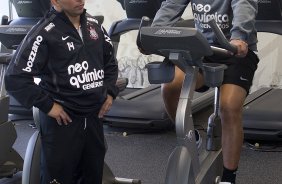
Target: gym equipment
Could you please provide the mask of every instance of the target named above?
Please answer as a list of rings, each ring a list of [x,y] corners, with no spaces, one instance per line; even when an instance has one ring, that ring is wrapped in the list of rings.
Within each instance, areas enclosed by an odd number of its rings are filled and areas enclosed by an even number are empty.
[[[142,89],[137,89],[131,90],[127,89],[121,93],[113,103],[109,112],[105,115],[104,120],[105,124],[116,127],[136,128],[147,129],[164,129],[172,127],[174,125],[169,118],[165,110],[161,93],[161,88],[160,84],[154,84]],[[119,0],[123,8],[126,12],[127,18],[113,23],[109,31],[109,35],[115,48],[115,54],[116,56],[121,35],[133,30],[138,30],[142,16],[146,16],[153,19],[163,0],[157,0],[145,1],[141,3],[137,1],[123,0]],[[203,93],[195,93],[192,103],[192,112],[194,113],[213,103],[214,90],[210,90]],[[191,22],[189,22],[184,26],[192,26]],[[152,22],[148,22],[149,25]]]
[[[120,98],[116,99],[111,109],[105,117],[106,123],[113,126],[143,128],[162,128],[169,127],[171,124],[164,109],[160,92],[160,85],[152,85],[145,89],[137,90],[132,93],[121,95]],[[243,123],[245,139],[266,140],[282,140],[282,112],[281,108],[275,108],[281,106],[282,99],[282,89],[264,88],[249,95],[245,101],[243,115]],[[130,4],[125,0],[120,0],[120,1],[127,14],[127,19],[121,20],[113,23],[109,32],[114,45],[117,51],[121,35],[129,31],[138,29],[141,17],[144,12],[150,14],[149,19],[155,13],[161,2],[162,1],[151,1],[147,4],[151,11],[144,11],[144,7],[146,3],[140,7],[138,4]],[[267,2],[263,1],[258,1],[258,7],[259,9],[257,17],[256,26],[258,32],[267,32],[282,35],[282,0],[271,0]],[[202,100],[196,97],[195,104],[192,100],[192,112],[195,112],[205,105],[212,103],[214,91],[201,97],[206,98]],[[200,106],[196,107],[197,102],[201,102]],[[138,111],[134,109],[138,106]],[[153,106],[152,104],[158,104]]]
[[[11,177],[17,172],[23,169],[23,160],[21,156],[15,151],[13,147],[12,147],[17,137],[16,128],[15,130],[14,124],[10,121],[8,119],[9,100],[9,96],[6,93],[5,87],[4,84],[4,78],[5,72],[11,58],[11,54],[7,53],[1,53],[0,56],[0,110],[1,108],[0,115],[0,148],[1,146],[0,153],[0,178],[7,177]],[[2,42],[2,36],[0,33],[0,41]],[[1,33],[2,27],[2,26],[0,26],[0,31]]]
[[[219,87],[223,79],[223,73],[226,66],[221,64],[211,63],[202,64],[203,56],[208,56],[218,53],[228,55],[227,49],[235,54],[238,49],[230,45],[214,20],[209,23],[219,41],[221,46],[227,50],[211,47],[201,33],[194,28],[172,27],[142,27],[140,33],[140,44],[142,49],[147,53],[160,55],[166,57],[172,63],[157,62],[149,63],[148,66],[149,81],[152,83],[163,83],[173,80],[173,75],[168,75],[174,72],[174,65],[176,65],[184,71],[186,75],[184,79],[178,104],[176,118],[176,132],[178,144],[170,155],[166,172],[165,184],[194,184],[219,183],[223,166],[221,144],[221,126],[220,119],[218,114],[219,110]],[[214,112],[210,117],[208,122],[207,139],[207,150],[200,154],[198,153],[192,116],[191,106],[199,68],[203,69],[206,85],[210,87],[216,87],[215,97]]]
[[[282,105],[282,89],[266,88],[262,88],[249,95],[246,100],[244,105],[243,116],[243,125],[244,129],[245,139],[254,140],[261,140],[282,141],[282,109],[280,108]],[[282,35],[282,0],[271,0],[267,2],[262,1],[258,1],[258,12],[256,24],[257,31],[260,32],[274,33],[275,34]]]
[[[194,91],[197,73],[200,67],[202,68],[206,77],[207,85],[214,87],[219,86],[222,81],[225,65],[213,64],[202,65],[202,60],[203,56],[211,55],[213,52],[206,39],[196,29],[188,28],[147,28],[145,27],[140,30],[142,46],[147,50],[153,53],[169,57],[169,60],[181,67],[186,73],[185,79],[177,111],[176,126],[177,136],[179,144],[172,154],[169,161],[166,179],[166,183],[180,184],[189,183],[206,183],[212,180],[219,182],[222,169],[221,138],[221,127],[217,125],[219,120],[218,115],[218,92],[216,96],[215,111],[210,118],[208,132],[208,138],[207,145],[208,153],[204,153],[204,157],[200,159],[197,152],[191,110],[191,101]],[[23,171],[23,184],[37,184],[39,181],[39,165],[40,145],[39,132],[35,131],[28,144]],[[108,184],[119,183],[123,184],[136,183],[141,183],[141,180],[118,178],[114,176],[109,167],[105,163],[104,172],[103,184]],[[148,65],[149,71],[149,80],[155,82],[164,82],[162,79],[168,76],[158,70],[162,64],[158,63],[151,63]],[[159,35],[155,34],[159,29],[168,30],[165,34]],[[34,121],[40,124],[38,118],[38,113],[35,109],[34,114]],[[181,34],[170,36],[170,30],[179,32]],[[174,73],[173,65],[169,65],[169,73]],[[186,44],[193,40],[193,47]],[[151,71],[158,74],[150,77]],[[162,43],[158,45],[150,43]],[[161,44],[162,48],[159,47]]]

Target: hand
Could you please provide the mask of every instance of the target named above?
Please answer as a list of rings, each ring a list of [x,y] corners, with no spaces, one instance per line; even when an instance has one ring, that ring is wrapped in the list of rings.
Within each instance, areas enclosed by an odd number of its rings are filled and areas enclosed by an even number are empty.
[[[248,45],[245,41],[237,39],[234,39],[230,41],[230,45],[231,44],[237,47],[237,54],[234,56],[241,57],[245,57],[247,55],[248,51]]]
[[[71,118],[69,116],[64,110],[62,106],[55,102],[54,103],[52,109],[50,110],[48,114],[49,116],[54,118],[56,119],[58,124],[61,125],[62,125],[62,121],[65,125],[67,125],[71,122],[72,122]]]
[[[99,118],[103,118],[103,117],[109,110],[111,106],[113,101],[113,97],[111,95],[107,95],[107,99],[106,100],[102,106],[99,112],[98,116]]]

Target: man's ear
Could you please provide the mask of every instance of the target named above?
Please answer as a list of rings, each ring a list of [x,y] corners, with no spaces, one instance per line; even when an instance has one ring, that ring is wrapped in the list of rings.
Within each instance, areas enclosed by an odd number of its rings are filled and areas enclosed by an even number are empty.
[[[51,2],[56,11],[61,11],[60,5],[58,1],[60,0],[51,0]]]
[[[57,4],[57,0],[50,0],[52,5],[55,6]]]

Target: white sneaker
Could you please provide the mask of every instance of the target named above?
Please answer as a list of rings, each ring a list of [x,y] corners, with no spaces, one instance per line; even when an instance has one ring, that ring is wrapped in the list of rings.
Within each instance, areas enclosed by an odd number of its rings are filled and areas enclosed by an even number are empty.
[[[229,182],[221,182],[218,184],[232,184]]]

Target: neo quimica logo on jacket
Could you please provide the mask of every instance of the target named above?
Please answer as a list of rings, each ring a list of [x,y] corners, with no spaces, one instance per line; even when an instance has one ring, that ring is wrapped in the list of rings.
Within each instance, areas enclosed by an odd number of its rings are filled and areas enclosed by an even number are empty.
[[[210,27],[208,24],[209,20],[214,19],[217,23],[221,29],[225,29],[229,28],[229,18],[228,14],[223,14],[219,12],[214,12],[210,4],[204,4],[198,3],[200,4],[192,3],[192,8],[193,12],[194,20],[199,23],[200,26],[205,29],[210,28]]]
[[[83,61],[82,63],[77,63],[68,66],[68,74],[71,76],[69,81],[71,85],[76,87],[77,88],[81,88],[84,90],[86,90],[103,86],[104,72],[103,70],[97,70],[94,68],[90,70],[87,69],[89,69],[89,65],[87,61]]]

